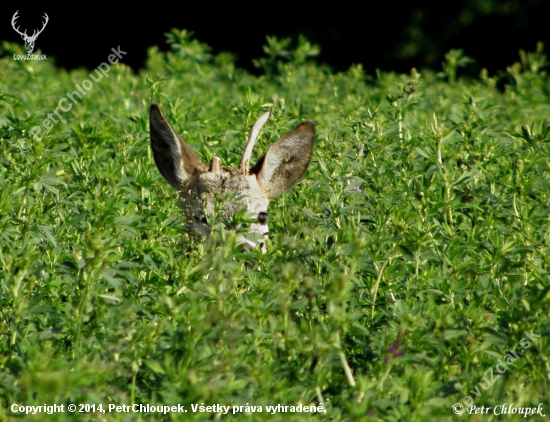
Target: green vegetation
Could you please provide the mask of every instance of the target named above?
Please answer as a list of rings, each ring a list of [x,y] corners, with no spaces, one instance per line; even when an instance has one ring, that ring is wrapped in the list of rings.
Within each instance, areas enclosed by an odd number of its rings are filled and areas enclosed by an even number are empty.
[[[229,54],[214,56],[184,31],[173,31],[168,38],[172,48],[167,54],[151,47],[146,69],[138,76],[122,63],[111,65],[108,78],[103,77],[46,132],[43,121],[91,70],[63,71],[49,61],[13,61],[13,54],[23,54],[22,45],[4,44],[0,77],[0,420],[11,416],[10,406],[76,403],[130,405],[185,405],[187,414],[92,413],[21,416],[17,420],[342,420],[469,420],[453,415],[452,406],[470,395],[477,405],[542,406],[550,415],[550,296],[548,256],[550,252],[550,87],[542,45],[501,74],[468,81],[460,77],[460,66],[468,60],[459,50],[449,53],[443,72],[366,75],[358,65],[338,75],[312,61],[319,49],[303,39],[294,44],[270,37],[263,57],[255,62],[263,74],[257,77],[235,67]],[[241,252],[232,233],[215,231],[212,241],[198,246],[183,235],[176,194],[158,174],[148,144],[148,104],[158,102],[174,125],[205,161],[219,155],[225,165],[237,167],[250,125],[266,109],[273,111],[254,150],[253,163],[273,141],[303,119],[312,119],[319,130],[312,165],[301,183],[271,203],[269,253]],[[263,413],[217,415],[191,411],[191,404],[263,406]],[[265,405],[324,405],[327,413],[266,413]],[[514,348],[518,357],[491,386],[488,374]],[[525,346],[526,332],[541,336]],[[37,137],[30,133],[35,125],[43,128]],[[517,414],[505,420],[525,420]]]

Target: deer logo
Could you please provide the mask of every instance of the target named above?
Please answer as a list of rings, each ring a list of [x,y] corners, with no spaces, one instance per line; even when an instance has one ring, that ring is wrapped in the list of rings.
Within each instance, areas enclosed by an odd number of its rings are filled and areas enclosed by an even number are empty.
[[[28,36],[26,32],[21,32],[17,26],[16,28],[16,21],[18,17],[18,11],[16,11],[12,18],[12,26],[17,33],[20,34],[25,43],[25,47],[28,54],[32,53],[34,49],[36,38],[43,32],[49,20],[48,14],[44,13],[45,20],[41,29],[39,30],[34,30],[32,36]]]
[[[215,214],[217,197],[228,197],[232,199],[223,204],[219,212],[226,220],[244,207],[252,220],[248,232],[255,240],[243,236],[239,242],[252,248],[258,246],[265,252],[265,243],[262,238],[268,235],[267,214],[269,200],[295,185],[305,173],[311,160],[315,136],[315,126],[310,120],[301,123],[273,144],[253,168],[249,170],[249,163],[253,147],[260,130],[269,118],[269,111],[262,115],[252,127],[238,169],[222,167],[220,158],[214,156],[209,165],[205,164],[174,130],[165,117],[157,104],[151,104],[150,109],[150,139],[155,162],[159,171],[168,183],[179,192],[180,204],[186,220],[186,231],[196,237],[209,237],[208,219]]]

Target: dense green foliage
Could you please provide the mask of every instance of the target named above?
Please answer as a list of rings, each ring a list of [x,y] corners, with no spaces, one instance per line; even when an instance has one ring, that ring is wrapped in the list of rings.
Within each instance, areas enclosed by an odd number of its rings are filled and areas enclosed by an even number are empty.
[[[10,404],[31,405],[80,403],[185,405],[185,420],[211,419],[213,414],[191,412],[191,404],[252,405],[324,405],[327,413],[257,413],[220,416],[223,420],[454,420],[452,405],[471,395],[477,405],[543,406],[549,415],[550,289],[548,280],[550,244],[550,86],[542,50],[522,55],[501,82],[484,74],[477,80],[462,80],[457,68],[464,60],[460,52],[450,52],[443,73],[365,75],[360,66],[337,75],[310,60],[319,50],[302,39],[294,49],[286,42],[269,38],[265,57],[255,63],[265,71],[257,78],[234,66],[231,55],[209,56],[208,48],[178,30],[168,36],[173,50],[165,54],[151,47],[146,69],[138,76],[121,62],[110,67],[109,77],[94,83],[86,95],[46,131],[43,122],[63,98],[89,77],[90,70],[62,71],[50,61],[13,61],[13,54],[23,54],[20,45],[3,44],[8,55],[0,64],[0,419],[11,415]],[[303,181],[271,203],[269,253],[241,252],[232,233],[215,231],[211,242],[195,245],[183,234],[176,194],[157,172],[148,144],[148,104],[158,102],[179,132],[205,161],[220,155],[224,165],[237,166],[250,125],[267,108],[273,114],[261,133],[252,161],[299,120],[313,119],[318,131],[313,161]],[[179,414],[80,414],[37,415],[35,420],[182,420]],[[526,338],[525,331],[539,335],[490,388],[479,388],[488,370]],[[43,128],[37,137],[30,133],[34,126]]]

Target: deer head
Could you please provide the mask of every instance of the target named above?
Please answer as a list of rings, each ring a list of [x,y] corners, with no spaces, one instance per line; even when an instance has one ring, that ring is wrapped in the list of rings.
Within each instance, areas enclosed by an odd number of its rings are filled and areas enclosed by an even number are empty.
[[[18,11],[16,11],[12,18],[12,26],[17,33],[21,35],[25,43],[25,47],[28,54],[32,53],[34,49],[35,42],[38,36],[45,28],[49,20],[48,14],[44,13],[45,20],[43,23],[43,27],[39,30],[34,30],[32,36],[28,36],[25,29],[24,33],[19,30],[19,27],[15,27],[18,16]]]
[[[269,118],[269,113],[263,114],[252,127],[238,169],[233,169],[221,166],[221,158],[213,157],[207,166],[177,134],[167,120],[158,105],[152,104],[150,108],[150,139],[155,162],[161,174],[171,186],[179,192],[180,202],[186,221],[186,231],[195,236],[208,237],[210,231],[206,220],[215,213],[217,199],[221,197],[230,198],[222,206],[219,212],[225,217],[229,217],[245,207],[252,220],[249,229],[260,241],[242,238],[240,243],[253,247],[260,243],[265,251],[261,238],[268,234],[267,215],[269,200],[290,188],[298,182],[309,166],[314,145],[315,127],[311,121],[304,121],[273,144],[253,168],[249,170],[249,163],[253,146],[261,128]]]

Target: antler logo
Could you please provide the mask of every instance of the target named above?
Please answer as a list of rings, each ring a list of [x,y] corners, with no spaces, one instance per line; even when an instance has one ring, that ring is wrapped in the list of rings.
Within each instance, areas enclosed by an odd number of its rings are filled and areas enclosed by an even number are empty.
[[[39,34],[43,31],[47,24],[49,20],[48,14],[44,13],[45,20],[41,29],[39,30],[34,30],[32,36],[28,36],[26,32],[21,32],[17,26],[16,28],[16,21],[18,17],[18,11],[16,11],[12,18],[12,26],[17,33],[21,35],[25,43],[25,47],[27,51],[30,55],[34,50],[35,42]]]

